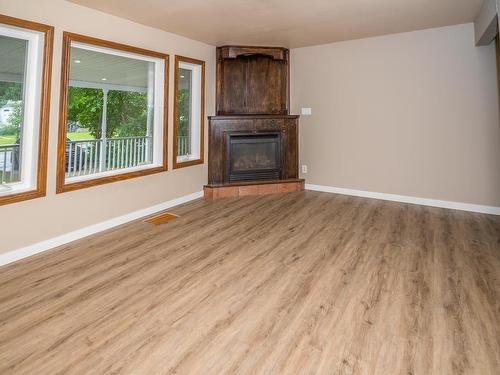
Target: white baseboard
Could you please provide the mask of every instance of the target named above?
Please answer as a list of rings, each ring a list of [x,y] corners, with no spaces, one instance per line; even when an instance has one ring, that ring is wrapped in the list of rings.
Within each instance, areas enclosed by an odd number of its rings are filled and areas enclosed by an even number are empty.
[[[31,256],[85,237],[123,224],[170,208],[199,198],[203,197],[203,192],[200,191],[150,207],[143,209],[80,229],[34,244],[5,253],[0,255],[0,266]]]
[[[332,193],[353,196],[377,199],[389,201],[408,203],[412,204],[428,206],[451,209],[481,213],[496,215],[500,215],[500,207],[489,206],[447,201],[438,200],[391,194],[363,191],[350,189],[319,185],[306,184],[304,189],[309,190]]]

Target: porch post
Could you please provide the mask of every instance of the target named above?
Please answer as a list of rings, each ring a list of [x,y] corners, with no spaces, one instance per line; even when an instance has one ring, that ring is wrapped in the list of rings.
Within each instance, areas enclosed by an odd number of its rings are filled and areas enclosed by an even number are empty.
[[[99,171],[102,172],[106,170],[106,164],[107,142],[107,109],[108,93],[108,89],[103,89],[103,107],[102,111],[101,132],[101,139],[100,156]]]
[[[146,136],[148,137],[146,143],[146,153],[147,157],[152,159],[152,137],[151,139],[152,134],[154,115],[153,111],[154,107],[154,86],[155,82],[154,77],[154,64],[150,63],[149,65],[148,74],[147,100],[147,129]]]

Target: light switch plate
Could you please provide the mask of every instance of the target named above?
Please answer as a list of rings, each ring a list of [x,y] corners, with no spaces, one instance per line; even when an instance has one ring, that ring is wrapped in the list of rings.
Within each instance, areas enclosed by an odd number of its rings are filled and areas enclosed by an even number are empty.
[[[307,165],[302,165],[301,169],[303,174],[307,174],[308,170],[308,169]]]
[[[301,110],[301,114],[305,116],[313,115],[312,114],[312,109],[310,108],[302,108]]]

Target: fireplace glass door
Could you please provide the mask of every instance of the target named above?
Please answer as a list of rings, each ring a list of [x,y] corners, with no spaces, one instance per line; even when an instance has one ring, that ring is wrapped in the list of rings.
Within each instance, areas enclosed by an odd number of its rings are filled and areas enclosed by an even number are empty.
[[[269,179],[279,179],[281,170],[280,147],[280,137],[279,133],[267,133],[263,134],[229,135],[229,149],[228,174],[230,182],[241,181],[247,181]]]

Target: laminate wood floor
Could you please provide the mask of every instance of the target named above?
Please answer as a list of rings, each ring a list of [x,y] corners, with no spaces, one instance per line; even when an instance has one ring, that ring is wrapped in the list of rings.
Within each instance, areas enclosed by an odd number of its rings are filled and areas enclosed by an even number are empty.
[[[498,217],[314,192],[297,193],[207,201],[199,200],[172,210],[181,217],[159,227],[138,221],[4,267],[0,269],[0,374],[413,374],[500,374],[500,221]]]

